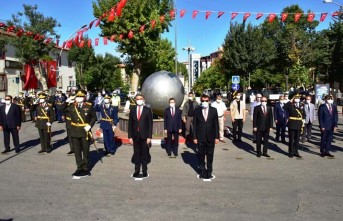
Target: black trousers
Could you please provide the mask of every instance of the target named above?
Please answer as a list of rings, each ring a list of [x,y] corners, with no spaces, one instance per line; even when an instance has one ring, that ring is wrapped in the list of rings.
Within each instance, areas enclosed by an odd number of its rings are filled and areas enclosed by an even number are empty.
[[[175,157],[176,156],[178,155],[179,136],[178,132],[168,132],[167,135],[167,144],[166,146],[168,155],[170,156],[171,154],[172,151]],[[173,136],[174,138],[174,143],[172,140]]]
[[[41,150],[43,150],[47,151],[51,149],[51,143],[50,145],[51,136],[47,129],[38,129],[39,134],[40,138],[41,146]]]
[[[280,121],[279,120],[276,124],[276,139],[278,140],[281,135],[281,140],[284,141],[285,139],[286,126],[286,122]]]
[[[294,155],[299,154],[298,152],[299,148],[299,144],[301,132],[300,130],[290,130],[290,129],[288,130],[289,136],[289,153],[290,155]]]
[[[329,153],[331,146],[331,144],[333,140],[334,130],[333,129],[329,130],[321,131],[321,137],[320,152],[323,153]]]
[[[149,146],[147,143],[147,139],[136,139],[134,140],[133,141],[133,150],[134,152],[131,161],[134,165],[135,163],[135,171],[140,170],[140,166],[142,165],[143,172],[146,172],[147,170],[147,166],[151,161],[151,157],[149,151]]]
[[[89,170],[89,156],[90,144],[90,140],[87,140],[86,137],[71,137],[74,148],[74,152],[77,168],[79,170]]]
[[[235,119],[235,120],[232,125],[233,125],[233,138],[236,139],[237,137],[237,135],[239,140],[240,140],[242,136],[243,120],[244,119]]]
[[[306,137],[309,141],[311,139],[312,133],[312,123],[310,122],[306,124],[304,124],[304,129],[302,137],[302,138],[304,141]]]
[[[199,142],[198,145],[198,155],[200,172],[201,174],[212,173],[213,169],[213,160],[215,144],[214,142],[209,142],[205,141],[207,142]],[[206,156],[206,160],[205,162],[205,158]],[[206,167],[205,165],[206,163]]]
[[[19,151],[19,137],[18,130],[15,128],[11,128],[3,127],[4,145],[6,150],[10,150],[10,134],[12,134],[13,144],[15,148],[16,151]]]
[[[257,153],[260,154],[261,154],[261,146],[263,142],[263,154],[266,154],[268,150],[269,131],[270,130],[265,130],[267,131],[258,131],[256,132],[257,138],[256,146],[257,148]]]

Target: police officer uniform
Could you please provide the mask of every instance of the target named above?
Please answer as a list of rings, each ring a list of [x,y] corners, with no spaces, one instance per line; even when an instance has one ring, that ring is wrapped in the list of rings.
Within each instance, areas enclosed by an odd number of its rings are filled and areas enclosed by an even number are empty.
[[[69,114],[70,119],[71,123],[70,134],[71,138],[74,148],[75,154],[74,152],[77,168],[77,169],[73,175],[76,176],[86,176],[90,175],[89,168],[89,155],[90,143],[92,136],[91,127],[93,127],[96,121],[96,115],[91,103],[83,102],[84,101],[86,93],[84,90],[77,91],[74,105],[69,105],[65,112]],[[78,102],[81,98],[82,102]]]
[[[48,96],[44,93],[40,93],[39,96],[40,102],[39,100],[39,105],[37,106],[35,119],[36,120],[35,127],[38,128],[39,136],[40,136],[41,150],[37,153],[43,153],[45,152],[50,153],[51,151],[51,126],[55,118],[55,113],[54,109],[51,104],[48,104],[45,100]]]

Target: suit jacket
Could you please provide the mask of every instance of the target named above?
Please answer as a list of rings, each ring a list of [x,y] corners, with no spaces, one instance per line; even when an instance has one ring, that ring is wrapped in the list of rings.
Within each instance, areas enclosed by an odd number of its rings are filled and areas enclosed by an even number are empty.
[[[144,139],[152,138],[153,120],[153,116],[152,112],[150,108],[146,106],[141,106],[143,107],[140,118],[138,121],[137,114],[137,106],[136,106],[130,109],[128,127],[128,138],[132,138],[133,140]]]
[[[319,126],[321,128],[325,128],[325,130],[332,130],[333,128],[338,126],[338,114],[337,107],[336,105],[332,105],[332,115],[330,112],[326,104],[326,103],[319,106],[318,114]]]
[[[309,104],[306,103],[304,106],[305,118],[305,124],[308,124],[309,122],[313,123],[316,119],[315,107],[314,104],[311,103]],[[309,106],[309,110],[308,108]]]
[[[5,112],[6,105],[2,105],[0,108],[0,126],[9,128],[10,129],[14,129],[18,127],[18,126],[21,127],[22,118],[22,114],[20,106],[17,105],[12,103],[10,108],[7,114],[7,116]]]
[[[182,118],[181,116],[182,114],[180,109],[175,107],[174,108],[175,114],[174,112],[174,117],[172,117],[171,112],[171,108],[169,107],[164,110],[164,130],[167,130],[167,132],[178,132],[182,127]]]
[[[273,117],[272,108],[268,106],[266,108],[266,114],[264,114],[262,109],[262,105],[259,105],[254,108],[253,124],[253,128],[257,128],[257,131],[269,131],[269,130],[273,125]]]
[[[105,105],[101,105],[100,108],[101,115],[100,128],[104,130],[112,130],[112,126],[116,126],[119,120],[118,119],[118,109],[110,105],[107,109]],[[110,120],[112,121],[109,121]]]
[[[193,119],[193,138],[198,140],[198,142],[215,142],[215,139],[219,139],[219,129],[218,114],[216,109],[212,107],[208,107],[208,116],[206,122],[203,115],[203,107],[199,107],[194,110],[195,111]]]
[[[280,102],[277,102],[274,107],[274,120],[277,120],[279,122],[286,122],[286,117],[284,107],[285,104],[284,103],[282,108]]]

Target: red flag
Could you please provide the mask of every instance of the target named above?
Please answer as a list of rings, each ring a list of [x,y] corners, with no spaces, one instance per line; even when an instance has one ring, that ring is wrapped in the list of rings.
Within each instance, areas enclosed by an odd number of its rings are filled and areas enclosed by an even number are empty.
[[[212,13],[213,12],[207,11],[206,12],[205,19],[207,20]]]
[[[244,14],[243,21],[246,21],[249,16],[250,18],[251,13],[248,13],[248,12]]]
[[[115,8],[112,8],[110,11],[110,13],[108,17],[108,22],[113,22],[115,18],[115,10],[114,12]]]
[[[32,37],[33,33],[29,31],[25,33],[25,35],[30,37],[31,35]]]
[[[160,17],[160,22],[163,23],[165,19],[165,16],[163,15],[161,16]]]
[[[92,21],[91,21],[89,25],[89,29],[91,29],[94,23],[97,19],[96,19]]]
[[[98,27],[100,25],[101,19],[99,18],[96,23],[95,26],[96,27]]]
[[[332,17],[339,16],[340,12],[337,11],[333,13],[332,16]]]
[[[123,7],[124,7],[121,3],[120,1],[117,7],[116,14],[119,18],[121,16]]]
[[[239,13],[233,12],[232,12],[231,16],[231,20],[233,20],[238,14]]]
[[[24,32],[23,29],[19,29],[16,34],[19,38],[20,37],[22,36]]]
[[[74,42],[77,47],[79,43],[79,35],[76,35],[74,39]]]
[[[128,38],[131,39],[132,39],[134,34],[132,30],[130,30],[128,34]]]
[[[156,22],[157,21],[153,20],[151,22],[151,28],[154,29]]]
[[[38,87],[38,81],[35,75],[34,69],[32,65],[26,64],[24,66],[25,82],[23,86],[23,90],[33,89],[37,89]]]
[[[67,41],[66,45],[66,49],[67,47],[68,49],[72,47],[73,40],[72,42],[72,40],[68,40],[70,41]]]
[[[88,41],[88,47],[91,48],[92,46],[92,40],[90,38]]]
[[[175,9],[172,9],[169,13],[171,19],[174,19],[175,17]]]
[[[46,44],[49,44],[52,40],[52,38],[47,38],[45,41]]]
[[[79,46],[79,48],[83,48],[85,43],[85,41],[83,40],[81,40]]]
[[[108,44],[108,40],[107,37],[103,37],[103,44],[106,45]]]
[[[302,13],[295,13],[294,21],[297,22],[298,22],[300,18],[302,15]]]
[[[282,13],[281,18],[282,23],[283,22],[287,19],[288,15],[288,13]]]
[[[308,13],[307,18],[308,23],[309,22],[313,22],[315,15],[314,13]]]
[[[5,27],[7,25],[4,23],[0,22],[0,27]]]
[[[269,23],[274,22],[272,21],[276,18],[276,14],[275,13],[271,13],[271,15],[270,13],[268,19]]]
[[[180,16],[181,18],[185,15],[186,11],[187,10],[183,9],[180,11]]]
[[[99,38],[95,38],[95,46],[98,46],[99,40]]]
[[[326,18],[328,13],[321,13],[320,22],[323,22]]]
[[[197,10],[193,10],[192,17],[193,19],[198,15],[199,11]]]
[[[119,40],[122,40],[124,36],[125,35],[121,34],[119,36]]]
[[[36,34],[34,37],[34,40],[39,40],[40,38],[40,34]]]
[[[7,27],[7,32],[12,32],[14,30],[14,26],[11,26]]]
[[[115,41],[116,35],[112,35],[110,39],[110,41],[113,41],[111,42]]]
[[[81,33],[78,33],[79,39],[79,41],[83,40],[83,32],[79,32]]]
[[[260,19],[263,15],[263,13],[258,13],[256,16],[256,20]]]
[[[62,45],[62,48],[65,48],[66,44],[65,40]]]
[[[48,88],[55,87],[57,87],[57,80],[56,75],[57,65],[57,61],[48,61],[47,64],[47,84]]]
[[[217,18],[219,18],[225,13],[223,11],[219,11],[218,14]]]
[[[145,25],[142,25],[139,30],[140,30],[140,33],[143,33],[145,28]]]
[[[56,47],[59,47],[59,39],[56,39]]]

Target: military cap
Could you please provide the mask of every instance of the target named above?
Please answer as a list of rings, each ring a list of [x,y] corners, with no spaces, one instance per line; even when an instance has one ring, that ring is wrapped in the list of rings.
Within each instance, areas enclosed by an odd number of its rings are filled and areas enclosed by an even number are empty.
[[[111,99],[111,95],[110,97],[107,93],[104,97],[104,99]]]
[[[45,99],[47,96],[47,94],[46,94],[42,92],[43,93],[39,93],[38,98],[41,99]]]
[[[81,89],[79,90],[77,90],[75,96],[78,97],[82,97],[86,96],[86,91]]]
[[[298,93],[294,95],[294,98],[301,98],[301,95]]]

